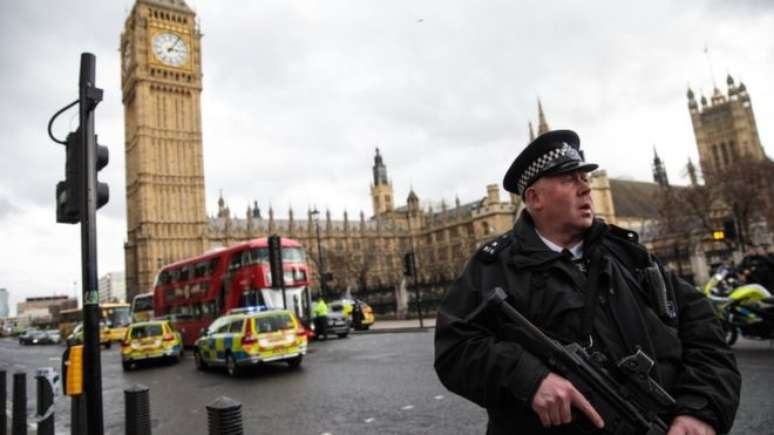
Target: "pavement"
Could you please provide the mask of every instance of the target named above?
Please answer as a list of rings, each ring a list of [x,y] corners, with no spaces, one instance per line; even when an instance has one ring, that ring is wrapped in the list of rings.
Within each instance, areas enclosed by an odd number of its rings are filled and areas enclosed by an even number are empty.
[[[386,333],[419,332],[432,332],[435,327],[435,316],[427,318],[423,318],[421,326],[419,319],[397,320],[380,320],[377,318],[375,322],[368,330],[362,331],[352,331],[352,333],[359,334]]]

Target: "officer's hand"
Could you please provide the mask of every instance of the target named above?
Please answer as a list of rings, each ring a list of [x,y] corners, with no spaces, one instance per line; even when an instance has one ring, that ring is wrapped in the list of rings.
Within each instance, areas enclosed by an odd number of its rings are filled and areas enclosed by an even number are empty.
[[[711,426],[696,418],[689,416],[683,415],[675,418],[672,423],[669,431],[666,435],[716,435],[715,431]]]
[[[571,407],[574,406],[584,413],[597,428],[604,428],[604,421],[583,395],[566,379],[554,373],[550,373],[542,382],[534,396],[532,403],[532,408],[538,415],[543,426],[547,427],[570,423],[572,419]]]

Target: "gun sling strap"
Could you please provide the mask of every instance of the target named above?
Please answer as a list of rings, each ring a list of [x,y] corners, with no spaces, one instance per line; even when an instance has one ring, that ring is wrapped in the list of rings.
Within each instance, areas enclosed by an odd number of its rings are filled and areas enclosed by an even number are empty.
[[[602,246],[595,246],[590,249],[590,261],[589,272],[584,290],[585,295],[584,310],[581,327],[581,337],[588,337],[590,345],[594,321],[600,300],[601,283],[609,287],[610,291],[606,298],[609,302],[610,313],[619,330],[622,339],[629,353],[633,353],[640,349],[651,357],[655,357],[639,305],[632,293],[633,291],[612,264],[606,264],[609,260],[602,256]],[[609,271],[604,276],[608,279],[601,280],[603,270]],[[617,359],[619,359],[625,355],[608,355]]]

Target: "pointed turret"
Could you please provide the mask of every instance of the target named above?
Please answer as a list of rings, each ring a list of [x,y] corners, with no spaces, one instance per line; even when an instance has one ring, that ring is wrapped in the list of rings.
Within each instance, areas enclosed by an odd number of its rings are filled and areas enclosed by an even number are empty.
[[[546,121],[545,115],[542,106],[541,100],[538,98],[539,123],[538,126],[538,135],[548,132],[550,129]]]
[[[686,170],[690,180],[692,186],[697,186],[698,184],[698,180],[697,176],[696,169],[691,159],[689,158],[686,166]]]
[[[534,141],[535,137],[532,124],[530,120],[528,123],[529,131],[529,142],[530,142]]]
[[[669,186],[669,183],[667,175],[666,170],[662,161],[658,155],[655,144],[653,148],[654,153],[653,166],[653,175],[654,181],[658,184],[663,187]]]

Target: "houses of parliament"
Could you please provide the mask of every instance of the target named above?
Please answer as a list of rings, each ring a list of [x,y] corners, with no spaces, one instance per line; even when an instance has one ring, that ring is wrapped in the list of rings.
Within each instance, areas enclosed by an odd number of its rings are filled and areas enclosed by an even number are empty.
[[[299,240],[306,247],[315,289],[319,286],[318,261],[321,257],[324,271],[333,275],[327,287],[341,291],[349,288],[355,296],[360,294],[382,312],[405,311],[408,300],[402,262],[404,253],[415,251],[419,283],[428,289],[427,298],[431,304],[460,270],[469,256],[484,242],[510,229],[523,204],[517,195],[501,197],[499,183],[484,186],[479,197],[452,203],[440,202],[436,207],[420,206],[420,196],[412,189],[405,198],[396,198],[388,170],[389,151],[376,149],[371,169],[370,192],[373,210],[333,217],[329,210],[286,210],[281,217],[272,209],[262,211],[255,203],[233,212],[221,194],[216,212],[210,217],[206,212],[202,144],[201,93],[202,89],[201,34],[193,10],[182,0],[137,0],[125,21],[120,40],[125,131],[127,238],[124,248],[128,298],[151,289],[158,269],[163,265],[219,247],[274,234]],[[702,96],[700,107],[690,90],[688,103],[702,166],[723,163],[741,155],[763,155],[749,96],[743,84],[729,84],[727,96],[716,89],[709,102]],[[654,156],[654,183],[612,179],[602,169],[592,174],[592,195],[598,215],[608,221],[640,232],[656,218],[649,196],[667,179],[661,161]],[[543,110],[538,102],[538,134],[550,129]]]

